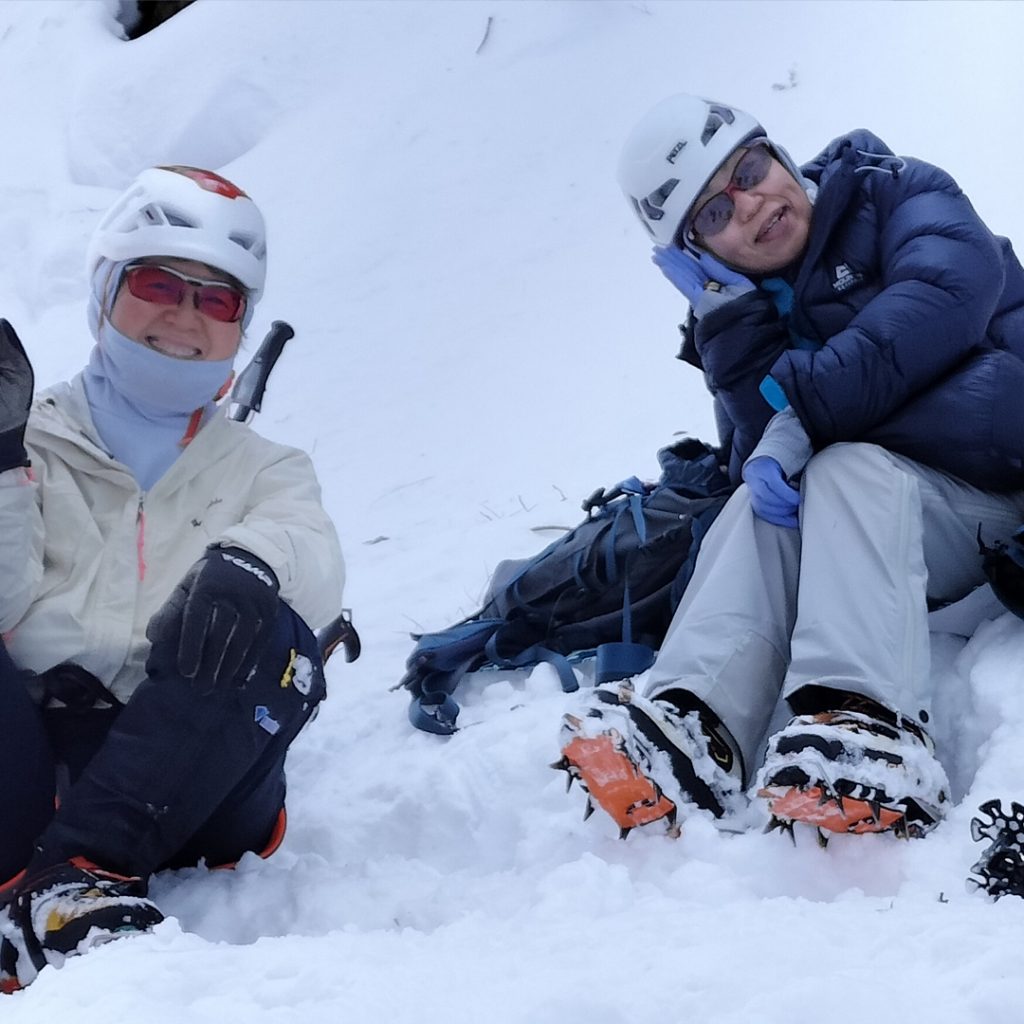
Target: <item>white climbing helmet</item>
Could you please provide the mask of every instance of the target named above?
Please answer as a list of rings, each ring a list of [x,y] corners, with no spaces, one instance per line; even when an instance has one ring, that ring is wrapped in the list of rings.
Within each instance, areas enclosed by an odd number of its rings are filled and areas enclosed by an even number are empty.
[[[117,263],[151,256],[165,256],[201,262],[236,278],[248,291],[250,309],[260,298],[266,277],[266,232],[263,218],[256,204],[236,185],[214,172],[186,166],[162,166],[144,170],[109,209],[94,232],[87,250],[87,273],[90,279],[102,258]]]
[[[720,167],[737,148],[757,139],[766,139],[765,130],[757,120],[743,111],[715,101],[686,94],[667,97],[652,108],[636,125],[625,142],[618,167],[618,181],[632,207],[655,243],[670,246],[693,204]]]

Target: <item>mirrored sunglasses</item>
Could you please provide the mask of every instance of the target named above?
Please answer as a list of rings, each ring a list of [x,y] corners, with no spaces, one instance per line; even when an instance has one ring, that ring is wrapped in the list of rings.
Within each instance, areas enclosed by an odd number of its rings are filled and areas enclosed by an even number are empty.
[[[191,287],[194,308],[202,314],[219,322],[237,322],[245,312],[246,296],[239,289],[226,282],[194,278],[162,265],[150,264],[135,264],[127,267],[124,272],[124,282],[132,296],[143,301],[159,305],[178,306],[184,301],[187,292]]]
[[[733,171],[729,184],[702,204],[689,221],[691,230],[702,238],[712,237],[726,228],[736,208],[731,194],[735,191],[746,191],[762,183],[768,175],[773,157],[770,148],[765,144],[758,144],[749,149],[737,163]]]

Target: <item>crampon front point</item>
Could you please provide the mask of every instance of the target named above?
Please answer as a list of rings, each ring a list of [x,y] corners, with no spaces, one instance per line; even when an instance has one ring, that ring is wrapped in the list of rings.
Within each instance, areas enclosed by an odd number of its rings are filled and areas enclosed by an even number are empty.
[[[769,828],[790,828],[798,822],[814,826],[824,832],[836,834],[859,834],[890,831],[900,834],[905,831],[905,815],[901,809],[884,806],[878,800],[858,799],[832,791],[822,785],[805,787],[790,787],[772,786],[760,789],[758,795],[766,800],[773,817]]]

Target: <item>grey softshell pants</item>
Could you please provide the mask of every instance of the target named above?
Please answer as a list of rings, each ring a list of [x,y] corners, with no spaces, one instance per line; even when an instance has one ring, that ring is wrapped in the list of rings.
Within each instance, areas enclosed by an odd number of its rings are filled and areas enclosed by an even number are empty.
[[[864,695],[920,723],[929,721],[931,696],[928,606],[958,600],[985,581],[978,546],[979,525],[985,544],[1007,539],[1024,519],[1024,492],[992,494],[872,444],[846,443],[830,446],[807,462],[801,484],[800,530],[777,527],[754,516],[747,486],[738,488],[705,537],[694,572],[644,689],[649,697],[676,688],[690,692],[717,714],[742,756],[747,781],[757,768],[763,741],[779,701],[810,685]]]

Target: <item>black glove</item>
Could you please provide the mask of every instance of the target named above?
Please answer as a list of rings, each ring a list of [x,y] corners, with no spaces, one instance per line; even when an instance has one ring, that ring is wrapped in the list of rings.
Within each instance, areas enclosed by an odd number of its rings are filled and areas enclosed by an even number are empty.
[[[25,428],[33,396],[34,376],[30,362],[16,333],[8,321],[0,318],[0,472],[17,467],[30,465],[24,444]]]
[[[153,646],[146,667],[149,674],[185,677],[207,693],[219,686],[243,685],[266,645],[277,611],[279,584],[274,572],[260,559],[245,550],[234,547],[210,547],[187,573],[164,605],[152,618],[147,627],[147,637]]]

